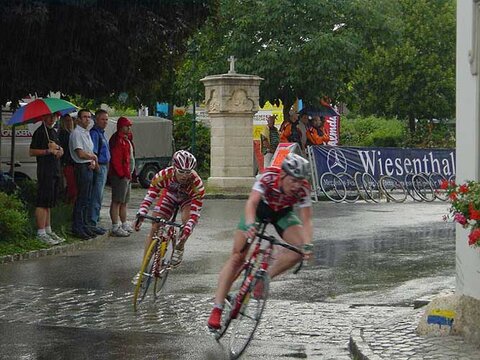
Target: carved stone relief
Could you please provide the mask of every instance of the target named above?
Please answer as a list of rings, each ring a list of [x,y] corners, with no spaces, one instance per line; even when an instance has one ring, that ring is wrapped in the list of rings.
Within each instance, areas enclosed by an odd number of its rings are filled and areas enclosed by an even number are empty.
[[[250,112],[254,110],[254,101],[248,97],[246,91],[242,89],[236,89],[233,93],[231,98],[227,102],[227,110],[234,112]]]
[[[220,103],[218,97],[217,91],[215,89],[211,89],[210,91],[210,95],[207,101],[207,106],[208,112],[219,112],[220,108]]]

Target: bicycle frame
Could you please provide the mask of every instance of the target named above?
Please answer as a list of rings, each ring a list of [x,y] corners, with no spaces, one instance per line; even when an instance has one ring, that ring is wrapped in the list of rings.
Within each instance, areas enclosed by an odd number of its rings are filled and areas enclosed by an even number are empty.
[[[261,229],[256,237],[261,240],[256,242],[254,249],[249,258],[244,263],[239,273],[239,275],[246,269],[250,268],[250,271],[246,271],[244,280],[238,294],[236,296],[234,305],[231,311],[231,318],[235,319],[237,317],[243,303],[244,298],[248,291],[253,278],[261,275],[258,273],[258,269],[263,273],[267,272],[269,265],[270,256],[273,249],[273,245],[270,241],[266,247],[262,249],[262,245],[265,241],[261,238],[266,228],[266,224],[262,223]],[[246,251],[255,238],[249,241],[247,239]],[[258,264],[259,255],[261,255],[261,262]]]
[[[141,268],[139,274],[139,278],[135,288],[133,301],[135,310],[145,297],[152,280],[155,280],[153,290],[155,300],[156,299],[166,280],[168,273],[171,269],[170,260],[173,254],[180,232],[179,230],[184,226],[176,222],[163,219],[159,217],[155,217],[144,215],[143,218],[162,225],[155,232],[152,237],[152,242],[143,259]],[[168,246],[171,246],[171,252],[167,253]],[[176,218],[173,215],[172,219]]]

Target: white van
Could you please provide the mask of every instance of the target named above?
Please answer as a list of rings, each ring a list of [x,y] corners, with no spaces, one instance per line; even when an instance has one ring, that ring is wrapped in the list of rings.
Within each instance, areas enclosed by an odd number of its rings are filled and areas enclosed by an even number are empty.
[[[14,149],[15,179],[19,180],[27,178],[30,179],[36,179],[36,157],[29,157],[29,150],[32,137],[35,130],[42,124],[39,121],[38,123],[15,126],[15,145]],[[0,170],[7,172],[11,172],[11,167],[12,133],[13,127],[5,124],[11,119],[12,112],[7,108],[2,108],[0,127],[1,132],[0,141]]]
[[[161,169],[169,165],[174,148],[173,141],[173,125],[171,120],[158,117],[148,116],[134,116],[129,118],[133,124],[132,130],[135,147],[135,167],[139,183],[144,187],[148,187],[153,176]],[[15,148],[14,159],[15,166],[14,173],[14,178],[17,180],[26,179],[36,179],[36,157],[29,157],[29,148],[34,131],[40,126],[41,122],[36,123],[16,126]],[[12,113],[8,111],[2,111],[1,132],[1,166],[0,170],[10,173],[11,154],[12,130],[11,126],[5,125],[10,118]],[[110,117],[106,131],[107,140],[116,130],[116,124],[118,117]],[[89,126],[93,126],[93,120]]]

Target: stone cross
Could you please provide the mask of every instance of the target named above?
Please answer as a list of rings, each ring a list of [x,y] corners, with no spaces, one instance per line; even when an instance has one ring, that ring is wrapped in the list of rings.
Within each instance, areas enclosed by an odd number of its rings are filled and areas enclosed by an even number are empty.
[[[234,74],[236,73],[235,68],[235,62],[236,60],[234,56],[232,54],[227,60],[230,64],[230,68],[228,73],[230,74]]]

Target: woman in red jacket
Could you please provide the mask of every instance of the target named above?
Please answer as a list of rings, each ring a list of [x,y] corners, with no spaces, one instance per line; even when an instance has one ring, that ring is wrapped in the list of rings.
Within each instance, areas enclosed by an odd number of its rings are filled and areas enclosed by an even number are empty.
[[[111,156],[109,171],[109,176],[112,189],[112,199],[110,207],[110,215],[112,223],[111,236],[128,237],[133,229],[127,221],[127,205],[130,199],[130,193],[132,174],[135,168],[134,157],[134,149],[133,144],[129,139],[129,134],[131,130],[132,123],[127,117],[120,117],[117,122],[117,130],[110,139],[109,144]],[[120,217],[121,225],[119,222]]]

